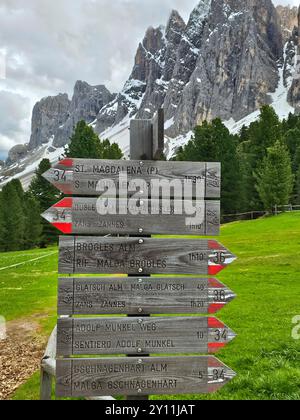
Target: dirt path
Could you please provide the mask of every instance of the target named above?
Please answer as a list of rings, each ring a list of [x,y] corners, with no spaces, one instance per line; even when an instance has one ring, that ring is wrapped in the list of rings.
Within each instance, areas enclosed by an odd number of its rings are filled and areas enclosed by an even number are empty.
[[[35,372],[39,369],[41,359],[44,352],[47,339],[37,335],[40,329],[38,320],[45,315],[9,322],[7,325],[7,338],[0,341],[0,400],[8,400],[20,385],[21,385]]]

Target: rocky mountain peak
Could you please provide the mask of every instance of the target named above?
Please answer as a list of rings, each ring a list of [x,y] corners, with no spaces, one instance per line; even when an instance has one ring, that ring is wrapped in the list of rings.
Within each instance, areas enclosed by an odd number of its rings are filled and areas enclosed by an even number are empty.
[[[199,2],[192,11],[190,15],[189,22],[187,23],[192,24],[194,21],[194,23],[198,21],[198,22],[202,20],[206,17],[210,10],[212,2],[212,0],[200,0]]]
[[[205,2],[204,13],[201,17],[202,22],[195,31],[196,45],[190,45],[182,60],[184,66],[191,70],[190,74],[182,72],[178,74],[182,82],[180,98],[168,104],[167,113],[168,118],[174,121],[169,130],[169,134],[183,133],[191,129],[195,124],[218,117],[227,120],[231,118],[238,120],[253,112],[262,104],[268,102],[268,92],[274,92],[277,86],[279,78],[278,74],[277,61],[283,50],[282,45],[281,30],[278,24],[276,11],[271,0],[212,0],[209,8],[209,2]],[[196,52],[195,47],[199,49],[196,60],[192,57],[191,51]]]
[[[298,9],[295,5],[295,7],[287,6],[280,6],[280,5],[276,7],[277,12],[279,16],[284,42],[287,42],[291,36],[293,32],[294,28],[298,26]]]
[[[89,124],[95,121],[100,111],[103,107],[114,99],[115,95],[111,94],[109,90],[103,85],[91,86],[87,82],[77,81],[75,85],[72,99],[67,120],[59,126],[54,141],[54,147],[61,147],[68,143],[74,128],[80,120],[84,120]]]
[[[183,32],[186,28],[186,24],[183,19],[180,15],[177,10],[172,10],[171,14],[168,21],[165,32],[166,39],[171,42],[175,42],[181,38]]]
[[[87,82],[79,80],[77,81],[76,82],[74,88],[74,95],[78,94],[80,92],[85,91],[83,90],[87,90],[91,87]]]
[[[294,30],[290,41],[295,47],[295,54],[297,55],[296,60],[293,55],[293,60],[297,62],[295,70],[293,75],[294,77],[293,82],[291,88],[289,92],[289,101],[293,107],[294,106],[297,113],[300,114],[300,58],[299,60],[300,54],[300,5],[298,11],[298,15],[297,19],[298,21],[297,26]]]
[[[188,38],[190,38],[195,41],[195,38],[199,32],[199,27],[201,27],[202,26],[210,11],[212,3],[212,0],[201,0],[191,13],[188,21],[187,26],[186,34]]]
[[[163,26],[157,27],[159,28],[150,27],[147,29],[145,37],[143,41],[142,46],[146,51],[147,52],[151,54],[155,54],[160,50],[163,45],[163,34],[164,30]]]
[[[65,123],[69,115],[70,107],[71,103],[67,94],[58,94],[60,95],[44,98],[35,105],[32,114],[32,132],[28,148],[32,150],[44,144],[49,142],[50,138],[56,136],[59,126]],[[13,157],[17,154],[13,153]]]
[[[74,91],[71,104],[71,110],[75,110],[79,107],[84,107],[84,104],[92,99],[94,103],[93,103],[95,111],[94,118],[95,119],[100,109],[107,103],[112,99],[112,95],[107,88],[103,85],[91,86],[87,82],[81,81],[77,81],[75,84]]]
[[[275,8],[271,0],[250,0],[253,2],[254,18],[258,26],[258,30],[260,35],[267,44],[270,50],[274,55],[277,59],[282,58],[283,52],[283,40],[279,17]]]
[[[148,28],[144,40],[139,44],[132,73],[128,81],[116,101],[104,108],[98,115],[97,130],[104,129],[113,121],[116,125],[127,115],[139,118],[150,118],[159,107],[164,106],[167,123],[168,135],[175,136],[190,130],[196,123],[219,116],[224,119],[240,119],[257,109],[260,105],[269,101],[268,93],[275,91],[279,80],[278,61],[283,55],[283,46],[281,29],[277,12],[271,0],[201,0],[193,10],[186,25],[177,11],[173,10],[165,28]]]
[[[161,27],[157,28],[149,27],[143,40],[139,45],[135,58],[135,62],[133,70],[130,79],[138,80],[145,82],[150,75],[153,65],[155,61],[159,60],[159,52],[164,46],[164,36],[163,31]]]
[[[6,163],[7,165],[14,164],[14,163],[19,161],[24,158],[25,158],[29,150],[28,149],[28,145],[25,144],[25,145],[20,144],[13,147],[9,152],[8,157]],[[1,167],[1,162],[0,165]]]
[[[88,83],[81,80],[77,80],[74,87],[73,100],[77,97],[81,95],[85,95],[88,94],[93,91],[96,92],[96,90],[99,94],[99,92],[103,95],[108,94],[106,95],[110,95],[110,93],[108,89],[103,85],[92,86],[88,84]]]

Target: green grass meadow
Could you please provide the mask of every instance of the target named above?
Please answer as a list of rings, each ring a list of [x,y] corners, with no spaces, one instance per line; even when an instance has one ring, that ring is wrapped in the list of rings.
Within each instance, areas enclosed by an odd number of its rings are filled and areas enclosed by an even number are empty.
[[[238,337],[216,356],[238,373],[236,378],[216,394],[201,396],[195,395],[152,397],[154,399],[188,399],[193,400],[204,399],[217,400],[234,399],[285,399],[296,400],[300,399],[300,342],[292,338],[292,318],[300,314],[300,211],[260,220],[234,223],[223,226],[220,241],[238,256],[238,260],[217,276],[239,296],[216,316],[237,333]],[[45,250],[40,250],[16,253],[0,254],[0,314],[8,320],[12,320],[36,315],[41,324],[41,334],[49,335],[56,322],[57,262],[57,248],[52,248]],[[19,388],[13,399],[39,399],[39,373],[36,373],[29,381]],[[40,257],[44,258],[2,270],[2,268]]]

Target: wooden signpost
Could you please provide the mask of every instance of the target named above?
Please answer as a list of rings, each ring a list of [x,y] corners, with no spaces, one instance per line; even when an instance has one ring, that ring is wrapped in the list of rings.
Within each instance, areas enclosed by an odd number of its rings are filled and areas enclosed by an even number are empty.
[[[212,356],[178,357],[166,358],[156,357],[90,359],[63,359],[57,361],[57,394],[62,397],[84,397],[108,395],[149,395],[183,394],[187,392],[194,394],[205,394],[215,392],[224,386],[235,377],[235,373],[229,368]]]
[[[107,187],[116,188],[119,197],[128,196],[128,183],[132,182],[132,189],[139,191],[139,197],[144,198],[148,198],[149,194],[149,187],[156,181],[175,181],[184,188],[184,184],[194,186],[194,192],[197,185],[202,192],[204,198],[216,198],[220,197],[220,163],[181,162],[147,161],[111,161],[76,159],[65,159],[57,164],[46,172],[43,176],[57,188],[65,194],[69,195],[86,196],[99,196],[99,181],[107,181],[103,185]],[[138,180],[142,180],[146,185],[147,189],[141,190],[138,184]],[[152,191],[152,198],[159,198],[161,195],[161,191],[156,192]],[[127,178],[120,186],[120,174],[126,174]]]
[[[168,278],[164,277],[156,278],[141,278],[137,277],[123,278],[115,277],[103,278],[67,278],[59,278],[58,297],[58,315],[71,315],[138,314],[211,314],[216,313],[235,298],[233,292],[217,280],[213,278],[202,278],[182,277]]]
[[[141,238],[121,238],[62,236],[60,240],[59,259],[59,273],[64,274],[86,274],[91,273],[96,274],[100,273],[113,274],[119,273],[128,274],[192,274],[215,275],[236,259],[234,255],[219,243],[212,240]]]
[[[113,354],[142,354],[155,353],[159,354],[166,353],[214,353],[222,348],[235,337],[234,333],[225,325],[214,317],[167,317],[111,318],[98,318],[90,319],[84,318],[58,319],[57,356]]]
[[[64,233],[74,235],[60,237],[59,252],[59,274],[81,274],[124,274],[130,277],[63,277],[59,279],[57,344],[56,393],[58,397],[90,397],[108,395],[124,395],[130,400],[147,399],[147,395],[185,394],[190,393],[197,394],[215,392],[235,376],[234,372],[212,356],[150,357],[150,354],[214,353],[229,343],[235,336],[234,332],[219,320],[211,316],[235,298],[233,292],[213,277],[237,258],[216,240],[184,238],[151,238],[153,234],[163,235],[215,236],[219,234],[220,218],[220,202],[211,200],[220,197],[221,168],[219,163],[179,162],[154,161],[161,158],[164,147],[163,136],[164,117],[161,109],[153,120],[132,120],[130,129],[131,161],[112,161],[104,160],[64,159],[43,175],[65,195],[76,195],[65,198],[44,213],[43,217]],[[98,358],[102,355],[127,355],[127,358]],[[80,355],[99,356],[96,358],[71,358]],[[190,195],[180,196],[180,190]],[[172,181],[172,188],[165,188]],[[171,313],[178,316],[162,316]],[[106,317],[118,314],[122,317]],[[109,234],[116,237],[102,237]]]
[[[182,200],[172,200],[163,204],[155,199],[131,200],[119,199],[116,207],[116,200],[104,201],[102,206],[107,214],[99,214],[98,198],[65,198],[44,213],[43,217],[64,234],[93,234],[104,235],[108,234],[137,235],[142,233],[146,235],[153,234],[183,234],[207,236],[219,236],[220,216],[220,203],[216,201],[196,201],[188,200],[184,204]],[[194,210],[195,214],[189,213],[184,209]]]

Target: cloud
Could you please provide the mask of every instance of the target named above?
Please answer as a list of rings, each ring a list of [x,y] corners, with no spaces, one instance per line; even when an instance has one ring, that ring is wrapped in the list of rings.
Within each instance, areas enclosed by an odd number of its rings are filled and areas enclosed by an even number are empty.
[[[279,5],[288,6],[286,5],[295,6],[299,6],[299,0],[273,0],[273,2],[275,5]]]
[[[163,0],[113,0],[75,0],[65,0],[58,2],[50,0],[26,0],[26,7],[23,0],[2,0],[4,4],[0,8],[0,16],[1,22],[0,35],[1,43],[8,48],[8,78],[15,82],[22,80],[28,86],[46,92],[61,89],[71,93],[76,79],[83,79],[92,84],[98,84],[105,81],[112,90],[118,90],[126,79],[133,63],[133,57],[138,43],[149,25],[158,25],[165,22],[172,8],[179,6],[189,12],[195,4],[195,0]]]
[[[28,124],[28,113],[29,99],[18,94],[6,91],[0,91],[0,109],[1,121],[0,144],[0,155],[2,155],[17,143],[24,143],[28,140],[27,135],[29,127]]]

